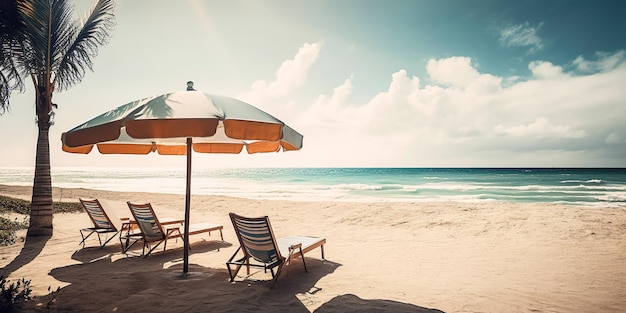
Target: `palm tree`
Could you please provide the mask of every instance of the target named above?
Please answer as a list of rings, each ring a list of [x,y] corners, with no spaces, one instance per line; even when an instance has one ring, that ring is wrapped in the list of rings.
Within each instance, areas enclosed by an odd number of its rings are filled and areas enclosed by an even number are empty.
[[[52,236],[52,188],[50,167],[49,128],[53,123],[54,109],[58,106],[52,102],[53,92],[66,90],[81,81],[85,74],[86,69],[92,69],[92,59],[97,53],[98,47],[105,44],[114,25],[114,0],[98,0],[90,13],[84,21],[77,21],[72,18],[74,12],[73,7],[69,0],[0,0],[0,115],[9,109],[9,99],[12,90],[24,91],[24,80],[30,77],[33,83],[36,95],[35,106],[38,135],[29,228],[26,236]]]

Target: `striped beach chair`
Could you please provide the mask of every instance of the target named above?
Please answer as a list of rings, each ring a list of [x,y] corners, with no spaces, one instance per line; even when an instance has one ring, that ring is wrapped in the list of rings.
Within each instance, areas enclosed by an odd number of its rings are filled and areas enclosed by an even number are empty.
[[[170,239],[183,237],[183,232],[181,224],[182,220],[177,220],[167,223],[159,221],[150,203],[133,203],[129,201],[127,203],[134,218],[134,222],[138,227],[140,233],[132,232],[123,236],[127,243],[124,253],[133,245],[139,241],[143,241],[143,249],[142,254],[146,257],[163,242],[164,245],[163,251],[165,251],[167,242]],[[223,226],[211,223],[197,223],[189,225],[189,235],[193,235],[203,233],[209,234],[213,231],[219,231],[223,242],[223,236],[222,232]],[[146,248],[149,249],[146,255]]]
[[[234,227],[240,246],[232,256],[226,263],[229,273],[231,282],[233,282],[237,274],[243,265],[247,268],[247,275],[250,275],[250,266],[261,267],[265,271],[270,270],[272,277],[272,281],[270,288],[274,286],[281,272],[286,265],[290,265],[292,260],[301,257],[305,271],[308,272],[304,258],[304,254],[318,247],[321,251],[322,259],[325,259],[323,247],[326,242],[325,238],[306,236],[292,236],[276,239],[272,230],[268,216],[254,218],[244,217],[231,212],[229,215]],[[237,254],[243,253],[241,257],[237,258]]]
[[[98,199],[90,199],[78,198],[85,211],[88,215],[94,227],[89,227],[80,229],[82,240],[78,245],[82,244],[83,248],[85,248],[85,241],[94,233],[98,235],[100,246],[102,248],[116,236],[119,234],[122,229],[122,220],[116,217],[113,211],[110,210],[106,211]],[[102,240],[101,235],[104,235],[104,243]]]

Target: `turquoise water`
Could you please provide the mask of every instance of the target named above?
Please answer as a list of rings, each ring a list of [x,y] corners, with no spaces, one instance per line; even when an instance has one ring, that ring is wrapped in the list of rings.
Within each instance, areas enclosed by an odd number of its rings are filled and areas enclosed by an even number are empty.
[[[471,202],[494,201],[517,202],[544,202],[583,205],[626,207],[626,169],[482,168],[305,168],[239,169],[216,169],[194,170],[192,177],[192,193],[221,195],[261,199],[359,201],[457,201]],[[53,186],[65,188],[87,188],[120,191],[141,191],[183,194],[185,189],[185,168],[53,168]],[[33,168],[0,168],[0,183],[12,185],[32,185]]]

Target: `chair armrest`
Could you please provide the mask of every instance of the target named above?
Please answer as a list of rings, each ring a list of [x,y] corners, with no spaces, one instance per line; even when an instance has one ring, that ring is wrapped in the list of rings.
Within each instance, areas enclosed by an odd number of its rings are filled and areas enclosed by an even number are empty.
[[[295,244],[288,247],[289,251],[292,251],[296,249],[301,249],[302,244],[301,243],[297,243],[299,244]]]
[[[167,228],[165,229],[166,233],[166,237],[170,237],[173,233],[178,233],[179,236],[182,236],[181,232],[179,227],[174,227],[170,228]]]

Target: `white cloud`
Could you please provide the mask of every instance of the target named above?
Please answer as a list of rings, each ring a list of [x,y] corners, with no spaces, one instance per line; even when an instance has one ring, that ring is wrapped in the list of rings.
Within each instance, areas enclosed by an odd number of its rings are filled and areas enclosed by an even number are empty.
[[[306,43],[299,49],[294,58],[283,62],[275,74],[276,76],[274,80],[269,82],[262,80],[255,81],[252,85],[250,90],[242,93],[237,97],[243,100],[255,103],[263,103],[270,99],[286,95],[295,88],[299,87],[305,82],[308,75],[308,71],[317,59],[321,48],[321,43],[317,42],[312,44]]]
[[[289,124],[304,135],[304,147],[292,161],[295,166],[304,164],[332,166],[594,166],[589,160],[603,160],[602,166],[626,166],[616,152],[626,150],[622,134],[626,132],[624,124],[626,91],[626,63],[620,51],[612,55],[603,55],[596,60],[584,61],[590,64],[608,64],[613,60],[620,60],[610,66],[596,66],[596,72],[590,75],[580,74],[578,68],[569,73],[561,66],[544,61],[529,62],[532,75],[528,77],[502,77],[480,72],[469,57],[454,57],[429,60],[426,65],[427,76],[422,78],[411,75],[403,69],[390,74],[388,87],[363,101],[354,102],[353,96],[360,94],[357,78],[350,77],[332,89],[307,103],[300,100],[291,112],[282,109],[280,116],[290,113]],[[297,88],[304,82],[320,51],[321,46],[305,44],[293,59],[285,62],[276,73],[276,79],[270,82],[256,83],[246,94],[257,99],[281,98],[293,100],[297,95]]]
[[[535,78],[543,79],[548,78],[556,78],[560,77],[564,75],[562,67],[553,64],[549,62],[541,61],[534,61],[529,64],[529,68]]]
[[[530,54],[543,49],[544,47],[543,41],[538,34],[539,29],[542,27],[542,23],[536,26],[532,26],[527,22],[524,23],[507,27],[500,30],[500,36],[499,40],[500,44],[506,47],[529,47],[528,53]]]
[[[574,130],[572,127],[563,125],[555,125],[550,122],[548,118],[541,117],[530,123],[509,127],[505,127],[501,124],[495,127],[496,132],[499,133],[516,137],[527,137],[529,136],[539,138],[551,137],[564,138],[582,138],[587,136],[587,133],[583,130]]]
[[[604,71],[586,76],[567,72],[560,66],[547,62],[536,61],[529,64],[534,76],[523,79],[512,79],[479,72],[467,56],[429,60],[427,67],[428,76],[423,80],[402,70],[393,73],[387,89],[360,103],[351,103],[351,95],[360,87],[353,85],[353,79],[347,79],[330,94],[320,96],[300,115],[295,124],[305,136],[306,147],[302,154],[340,166],[479,166],[545,166],[545,162],[563,161],[557,166],[590,166],[582,161],[586,155],[602,156],[603,143],[623,146],[623,139],[616,133],[606,136],[606,129],[624,130],[623,122],[626,111],[623,101],[626,97],[626,61]],[[536,153],[536,163],[528,164],[530,153]],[[622,160],[613,159],[614,164],[625,165]],[[330,159],[325,153],[333,153]]]
[[[600,52],[596,53],[597,60],[587,60],[582,56],[578,56],[573,62],[577,70],[584,72],[591,72],[606,71],[614,68],[618,65],[623,62],[625,55],[625,51],[619,51],[619,52],[612,54],[604,52]]]
[[[346,79],[344,83],[333,90],[333,94],[329,97],[325,95],[320,95],[307,112],[307,114],[301,115],[301,120],[296,123],[306,126],[309,125],[315,127],[319,123],[327,126],[343,128],[349,124],[349,118],[347,121],[346,119],[354,109],[347,104],[348,98],[353,89],[352,83],[351,79]]]
[[[479,77],[479,73],[471,64],[471,59],[467,57],[452,57],[444,59],[436,60],[432,59],[428,61],[426,69],[433,82],[458,87],[463,87],[468,85]]]
[[[608,144],[614,145],[615,144],[619,144],[624,142],[619,134],[613,132],[606,137],[605,142]]]

